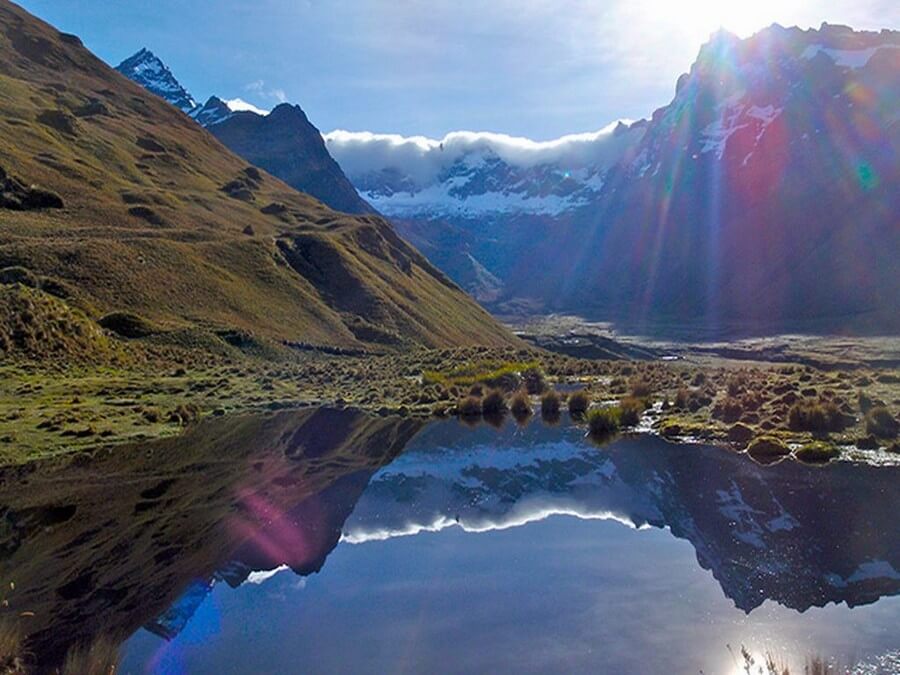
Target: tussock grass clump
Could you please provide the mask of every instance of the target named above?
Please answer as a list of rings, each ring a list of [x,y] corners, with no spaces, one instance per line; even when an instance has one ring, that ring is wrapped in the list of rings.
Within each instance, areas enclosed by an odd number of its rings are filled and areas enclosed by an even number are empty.
[[[652,385],[646,379],[640,378],[633,378],[630,383],[630,393],[632,398],[647,398],[651,396],[653,392]]]
[[[0,625],[0,673],[8,673],[13,675],[28,672],[25,667],[25,648],[21,625],[19,622],[4,620]]]
[[[740,419],[744,411],[744,407],[742,401],[738,398],[730,395],[717,402],[712,411],[712,416],[727,423],[734,423]]]
[[[484,415],[498,415],[506,412],[507,406],[502,392],[496,389],[488,392],[482,400],[482,411]]]
[[[532,413],[532,407],[530,398],[526,390],[521,389],[514,393],[510,400],[510,409],[514,417],[520,420],[529,417]]]
[[[585,415],[591,404],[591,400],[589,395],[584,389],[571,394],[568,399],[568,409],[570,414],[575,417],[579,417]]]
[[[561,397],[554,389],[548,389],[541,397],[541,412],[545,417],[554,416],[559,416],[561,405]]]
[[[96,324],[79,311],[72,308],[65,302],[42,291],[19,285],[11,286],[0,286],[0,354],[18,354],[36,360],[63,358],[68,362],[87,362],[104,363],[116,358],[118,352]]]
[[[457,411],[459,416],[465,418],[471,418],[476,417],[482,414],[482,401],[478,396],[470,395],[460,400],[457,406]]]
[[[201,416],[201,409],[196,405],[189,402],[184,404],[180,404],[169,414],[169,421],[176,423],[182,426],[188,426],[197,422]]]
[[[61,675],[113,675],[117,672],[120,659],[120,641],[105,637],[95,639],[90,645],[77,645],[68,651],[61,670]]]
[[[867,432],[879,438],[891,439],[896,437],[900,431],[900,424],[885,406],[876,406],[867,411],[865,420]]]
[[[620,429],[619,408],[608,408],[595,409],[590,411],[587,416],[589,432],[594,438],[604,438],[616,433]]]
[[[617,408],[618,412],[618,420],[621,427],[631,427],[635,426],[639,423],[641,415],[645,408],[643,402],[639,399],[635,397],[626,397],[621,400]]]
[[[788,418],[790,429],[797,431],[824,432],[840,431],[845,427],[845,421],[843,415],[839,409],[832,401],[822,401],[802,400],[791,407]]]
[[[547,386],[543,371],[539,367],[535,366],[525,369],[521,374],[523,383],[528,393],[532,395],[537,395],[541,394],[546,390]]]

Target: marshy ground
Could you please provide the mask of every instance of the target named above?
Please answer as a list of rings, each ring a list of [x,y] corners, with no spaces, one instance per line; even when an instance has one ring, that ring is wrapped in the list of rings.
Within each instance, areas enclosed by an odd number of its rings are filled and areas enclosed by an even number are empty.
[[[840,456],[876,461],[899,459],[900,370],[867,345],[833,363],[813,367],[798,357],[797,362],[726,358],[710,351],[681,355],[675,360],[589,360],[533,348],[470,348],[412,351],[406,354],[335,355],[312,351],[293,352],[279,359],[202,355],[190,350],[158,350],[148,357],[99,366],[54,367],[24,360],[0,365],[0,461],[6,463],[177,434],[201,418],[243,411],[275,410],[327,403],[350,406],[377,413],[425,417],[456,415],[473,424],[494,421],[508,414],[518,418],[542,414],[551,424],[559,411],[570,410],[600,437],[609,433],[637,431],[658,433],[673,440],[698,440],[749,452],[758,461],[768,461],[792,454],[807,461],[825,461]],[[858,358],[861,349],[872,358]]]

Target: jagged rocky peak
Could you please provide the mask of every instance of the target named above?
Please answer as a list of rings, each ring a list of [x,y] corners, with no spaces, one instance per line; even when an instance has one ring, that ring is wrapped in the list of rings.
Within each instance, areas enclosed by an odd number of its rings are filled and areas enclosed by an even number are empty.
[[[182,86],[165,63],[150,50],[144,48],[118,65],[116,70],[188,114],[197,107],[197,103],[187,90]]]
[[[299,105],[287,103],[280,103],[269,113],[269,117],[274,121],[286,120],[297,121],[301,121],[305,123],[309,123],[308,117]]]
[[[189,115],[202,126],[207,127],[220,123],[231,117],[234,113],[225,101],[217,96],[213,95],[202,105],[198,106],[188,113]]]

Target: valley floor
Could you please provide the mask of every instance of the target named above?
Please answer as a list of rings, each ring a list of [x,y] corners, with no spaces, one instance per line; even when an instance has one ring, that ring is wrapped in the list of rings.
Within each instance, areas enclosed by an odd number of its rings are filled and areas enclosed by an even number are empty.
[[[404,355],[334,355],[302,351],[277,361],[246,357],[197,357],[188,352],[140,361],[138,365],[52,367],[25,361],[0,365],[0,464],[17,464],[36,458],[173,435],[205,417],[318,405],[345,405],[380,414],[395,413],[421,417],[457,415],[470,424],[481,423],[483,402],[488,423],[512,409],[519,415],[541,414],[541,393],[556,389],[563,413],[573,392],[584,390],[590,407],[638,410],[637,420],[623,421],[620,430],[658,433],[674,440],[700,440],[750,452],[760,462],[796,453],[821,462],[837,456],[879,463],[900,461],[897,414],[900,409],[900,370],[892,360],[893,341],[880,351],[869,342],[850,349],[846,339],[840,360],[820,349],[816,368],[809,364],[809,350],[797,353],[782,349],[775,363],[771,352],[745,353],[708,351],[672,353],[655,345],[620,345],[603,360],[590,360],[541,349],[475,348],[415,351]],[[500,410],[488,409],[488,393],[500,391]],[[528,387],[532,394],[511,405],[514,392]]]

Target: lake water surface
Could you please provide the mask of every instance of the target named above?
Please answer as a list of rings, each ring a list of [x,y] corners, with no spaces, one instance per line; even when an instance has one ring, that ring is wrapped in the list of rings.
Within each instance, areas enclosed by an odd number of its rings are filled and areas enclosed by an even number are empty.
[[[67,462],[48,462],[3,473],[0,500],[4,515],[0,578],[15,582],[3,620],[21,622],[37,666],[50,672],[71,649],[102,637],[121,644],[122,673],[467,673],[472,672],[743,673],[742,645],[756,656],[769,652],[801,673],[806,659],[817,654],[857,673],[900,673],[900,468],[847,464],[811,467],[792,462],[763,467],[724,449],[670,444],[651,436],[622,438],[597,448],[574,425],[506,422],[498,428],[371,417],[351,410],[319,409],[219,420],[174,439]]]

